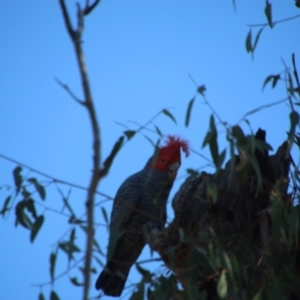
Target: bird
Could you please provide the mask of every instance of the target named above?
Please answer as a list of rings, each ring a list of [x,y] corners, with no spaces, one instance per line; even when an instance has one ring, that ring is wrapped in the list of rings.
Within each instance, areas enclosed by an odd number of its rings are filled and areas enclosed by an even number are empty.
[[[142,170],[128,177],[121,185],[117,191],[112,208],[109,230],[109,236],[107,252],[107,262],[105,267],[96,281],[95,288],[103,291],[105,295],[119,297],[122,293],[130,270],[132,266],[138,258],[146,244],[143,234],[143,227],[146,224],[151,224],[151,228],[156,227],[159,231],[164,228],[167,216],[166,211],[166,206],[168,198],[179,168],[181,164],[181,149],[188,157],[189,153],[189,147],[188,142],[176,136],[168,135],[164,145],[156,148],[153,155],[151,156]]]

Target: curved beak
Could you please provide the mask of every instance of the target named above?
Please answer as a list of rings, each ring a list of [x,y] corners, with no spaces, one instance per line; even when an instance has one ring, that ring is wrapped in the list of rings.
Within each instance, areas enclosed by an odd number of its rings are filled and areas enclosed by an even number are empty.
[[[179,162],[176,162],[172,164],[169,167],[169,169],[168,174],[170,179],[173,180],[176,178],[177,172],[180,166]]]

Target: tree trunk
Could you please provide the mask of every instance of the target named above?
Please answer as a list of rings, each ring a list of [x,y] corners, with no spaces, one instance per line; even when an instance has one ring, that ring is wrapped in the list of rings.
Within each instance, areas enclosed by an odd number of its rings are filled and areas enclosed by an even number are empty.
[[[269,156],[265,141],[265,131],[259,129],[254,138],[256,145],[253,149],[251,159],[251,145],[246,146],[249,151],[241,151],[239,156],[235,156],[227,163],[225,167],[214,174],[203,172],[197,176],[191,176],[186,179],[174,197],[172,204],[175,215],[174,219],[163,231],[159,232],[155,229],[149,229],[145,231],[145,237],[152,248],[158,252],[168,268],[172,271],[185,290],[197,296],[193,299],[199,299],[205,294],[208,299],[218,299],[218,295],[230,299],[252,299],[260,290],[263,295],[273,281],[269,272],[281,272],[284,263],[293,253],[294,261],[287,263],[296,278],[299,274],[299,245],[293,240],[300,235],[298,230],[290,234],[290,227],[295,224],[286,225],[294,208],[291,197],[288,193],[288,175],[291,159],[288,150],[288,143],[284,142],[273,156]],[[295,291],[284,286],[282,293],[286,299],[294,299],[300,291]],[[289,238],[282,238],[284,231]],[[285,282],[284,277],[281,282]]]

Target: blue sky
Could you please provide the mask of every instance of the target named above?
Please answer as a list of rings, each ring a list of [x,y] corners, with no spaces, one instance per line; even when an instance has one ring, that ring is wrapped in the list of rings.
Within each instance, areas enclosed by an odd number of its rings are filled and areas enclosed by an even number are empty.
[[[101,1],[94,12],[85,20],[85,30],[83,38],[85,54],[93,96],[100,126],[102,143],[101,152],[104,158],[108,155],[113,145],[125,129],[116,122],[124,124],[131,129],[137,129],[135,123],[144,124],[163,108],[168,108],[177,120],[177,125],[165,116],[159,116],[154,122],[164,134],[177,134],[189,140],[191,147],[210,158],[208,151],[200,148],[207,129],[211,111],[198,96],[195,102],[189,128],[184,127],[185,112],[189,101],[195,94],[196,87],[188,75],[192,76],[199,85],[205,84],[207,88],[206,97],[223,120],[232,125],[236,124],[245,113],[257,107],[286,98],[286,92],[283,82],[274,91],[268,85],[262,93],[262,84],[267,75],[280,73],[284,68],[281,58],[291,66],[291,54],[295,52],[299,67],[300,56],[299,29],[299,19],[276,25],[274,30],[265,27],[253,59],[245,51],[245,39],[249,29],[246,24],[265,23],[264,1],[237,1],[237,14],[230,0],[215,3],[211,1],[119,1]],[[58,1],[15,1],[2,0],[0,4],[1,73],[0,78],[0,154],[6,155],[57,178],[84,186],[88,185],[92,167],[92,149],[90,121],[85,110],[71,99],[55,82],[54,77],[67,84],[80,99],[82,94],[77,66],[73,49],[65,29]],[[21,227],[15,228],[13,211],[0,221],[2,235],[0,267],[0,294],[2,299],[36,299],[39,289],[30,285],[49,281],[49,255],[62,235],[70,229],[66,217],[39,207],[39,213],[45,213],[46,222],[34,243],[30,244],[28,231]],[[152,146],[140,133],[125,145],[117,157],[108,175],[99,186],[99,190],[113,197],[118,187],[126,177],[142,168],[152,152]],[[260,127],[266,130],[269,143],[276,149],[284,139],[289,128],[288,116],[290,111],[287,102],[252,115],[248,118],[254,131]],[[54,288],[62,299],[82,299],[81,288],[72,287],[67,276],[54,283]],[[272,1],[274,21],[299,14],[293,1],[277,1]],[[170,198],[186,177],[186,168],[201,168],[208,163],[202,158],[194,154],[184,160]],[[72,187],[69,199],[78,215],[84,215],[86,192]],[[13,185],[12,170],[16,165],[0,158],[0,185]],[[62,207],[61,197],[54,185],[47,187],[46,207],[60,211]],[[105,252],[107,241],[107,228],[98,224],[96,234],[97,240]],[[67,268],[66,256],[60,251],[56,271],[57,276]],[[224,131],[220,125],[219,141],[221,150],[227,146]],[[85,243],[82,233],[78,229],[77,244],[84,251]],[[103,226],[104,222],[99,205],[96,209],[96,222]],[[74,22],[75,10],[74,1],[68,0],[67,4]],[[10,191],[2,188],[0,192],[0,206]],[[127,284],[136,282],[139,278],[133,269]],[[24,170],[24,175],[35,176],[46,184],[48,180]],[[157,135],[150,131],[142,132],[156,142]],[[112,202],[107,200],[102,206],[110,213]],[[47,298],[52,286],[46,285],[42,290]],[[81,282],[79,270],[70,270],[70,276],[77,276]],[[161,264],[144,264],[144,268],[155,269]],[[60,185],[61,190],[67,195],[71,187]],[[145,248],[141,259],[149,258],[149,249]],[[101,202],[104,197],[97,196],[96,201]],[[101,267],[95,263],[95,267],[100,273]],[[96,296],[96,291],[92,290],[91,295]],[[169,217],[173,213],[168,207]],[[246,125],[241,126],[249,133]]]

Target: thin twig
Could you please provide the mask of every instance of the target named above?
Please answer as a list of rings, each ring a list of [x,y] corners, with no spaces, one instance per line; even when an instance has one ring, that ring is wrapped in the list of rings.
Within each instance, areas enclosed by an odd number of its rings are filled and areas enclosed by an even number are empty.
[[[44,208],[46,212],[47,211],[51,211],[52,212],[68,218],[72,217],[70,216],[72,215],[65,214],[65,213],[49,207],[43,204],[42,202],[33,200],[36,204]]]
[[[247,116],[248,116],[257,112],[264,109],[277,105],[287,101],[288,99],[288,97],[285,98],[274,102],[273,102],[269,104],[262,105],[244,114],[244,116],[236,123],[238,124],[245,120]]]
[[[67,85],[63,83],[57,78],[55,77],[54,79],[58,84],[59,85],[73,98],[76,102],[82,105],[86,104],[85,103],[77,97],[75,95],[68,86],[69,85]]]
[[[292,17],[290,17],[276,21],[272,22],[273,26],[279,23],[281,23],[289,21],[300,17],[300,14],[296,15]],[[262,23],[260,24],[249,24],[246,26],[251,27],[262,27],[269,26],[269,23]]]
[[[227,129],[226,125],[224,124],[227,124],[223,121],[222,120],[221,118],[214,108],[206,98],[207,97],[203,96],[205,103],[210,108],[213,113],[217,118],[221,124],[226,128],[224,129]]]
[[[84,257],[82,257],[82,258],[76,261],[76,262],[63,272],[61,273],[52,280],[50,281],[39,284],[31,284],[31,286],[40,287],[40,288],[45,286],[48,285],[52,285],[53,283],[54,282],[63,277],[70,272],[70,270],[74,269],[78,264],[84,260]]]
[[[212,165],[213,165],[212,161],[204,155],[193,149],[194,148],[189,147],[190,152],[195,154],[202,158],[208,162]],[[155,130],[150,128],[146,128],[144,125],[143,128],[144,130],[157,134],[157,131]],[[128,129],[130,128],[125,125],[121,123],[115,121],[115,123]],[[141,125],[137,122],[130,121],[134,124],[138,126],[142,126],[143,125]],[[162,134],[162,137],[167,137],[167,135]]]
[[[77,37],[80,38],[83,31],[84,23],[84,18],[83,11],[82,11],[79,3],[78,2],[76,3],[77,9],[77,27],[76,34],[77,32]],[[73,40],[74,42],[76,41],[74,40]]]
[[[63,19],[65,20],[65,24],[67,28],[69,34],[72,38],[73,40],[75,32],[74,31],[72,27],[72,26],[69,16],[64,0],[59,0],[60,4],[63,14]]]
[[[206,105],[209,107],[212,112],[217,118],[221,124],[225,127],[226,131],[228,128],[226,127],[226,123],[222,121],[221,117],[219,115],[214,108],[209,102],[206,98],[204,94],[202,94],[202,96]],[[195,80],[191,75],[189,72],[188,76],[195,85],[197,88],[198,90],[199,86]],[[196,96],[197,95],[193,96],[196,97]]]
[[[84,16],[86,16],[95,8],[98,3],[100,3],[100,0],[95,0],[95,2],[93,4],[89,5],[89,1],[87,0],[86,3],[86,5],[84,11],[83,10]]]
[[[66,185],[79,189],[87,191],[88,189],[89,188],[73,183],[60,179],[57,178],[38,170],[27,165],[21,162],[7,156],[0,153],[0,157],[6,160],[14,163],[35,173],[47,178],[51,179],[53,183],[59,183],[65,185]],[[106,194],[99,191],[96,191],[95,194],[97,194],[106,198],[106,199],[113,200],[114,198]]]
[[[157,261],[162,261],[162,258],[158,257],[159,258],[154,258],[138,261],[137,264],[141,265],[139,264],[150,263]]]

